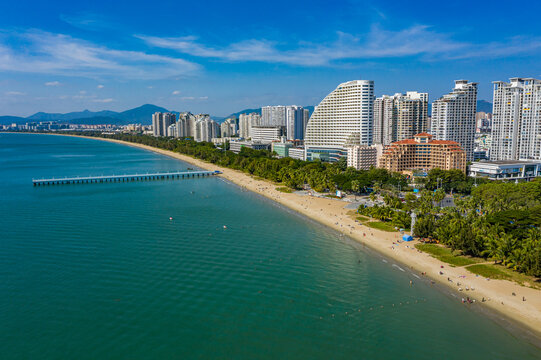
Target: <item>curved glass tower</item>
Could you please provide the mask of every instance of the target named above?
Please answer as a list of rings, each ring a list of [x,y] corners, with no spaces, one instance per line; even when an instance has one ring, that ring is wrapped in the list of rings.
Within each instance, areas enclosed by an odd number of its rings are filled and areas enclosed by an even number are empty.
[[[320,159],[324,161],[336,161],[341,157],[347,155],[346,145],[372,145],[374,90],[374,82],[370,80],[355,80],[340,84],[336,89],[323,99],[314,111],[307,125],[305,137],[306,159],[311,160]]]

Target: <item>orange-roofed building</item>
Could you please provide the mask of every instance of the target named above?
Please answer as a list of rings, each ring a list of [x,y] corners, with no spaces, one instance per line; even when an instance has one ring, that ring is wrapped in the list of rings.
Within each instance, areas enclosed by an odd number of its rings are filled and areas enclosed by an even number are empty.
[[[445,140],[433,140],[431,135],[427,133],[416,134],[413,139],[408,139],[395,142],[390,144],[386,149],[379,160],[379,166],[393,172],[402,172],[412,170],[423,170],[427,171],[436,168],[444,170],[457,169],[466,172],[466,153],[457,142]]]

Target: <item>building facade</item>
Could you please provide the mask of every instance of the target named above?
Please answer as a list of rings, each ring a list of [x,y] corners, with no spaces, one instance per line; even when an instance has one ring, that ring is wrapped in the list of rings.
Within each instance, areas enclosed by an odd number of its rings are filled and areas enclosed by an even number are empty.
[[[446,140],[433,140],[432,135],[426,133],[417,134],[413,139],[402,140],[391,144],[383,153],[379,161],[379,166],[393,172],[399,172],[413,170],[422,170],[427,171],[436,168],[444,170],[458,169],[464,172],[466,171],[466,156],[465,152],[457,142]]]
[[[431,132],[435,140],[444,140],[458,142],[466,153],[467,161],[473,161],[474,140],[476,129],[476,112],[477,90],[477,83],[468,82],[467,80],[456,80],[454,90],[448,94],[433,102],[432,106],[431,127]]]
[[[380,158],[383,152],[383,145],[379,144],[375,144],[370,146],[364,145],[360,145],[348,147],[347,158],[347,166],[352,167],[358,170],[368,170],[372,167],[376,167],[378,163],[378,159]]]
[[[261,108],[261,126],[286,126],[286,106],[266,106]]]
[[[372,145],[373,121],[374,89],[374,82],[370,80],[355,80],[340,84],[337,88],[324,98],[314,110],[306,128],[305,138],[306,160],[320,159],[327,161],[337,161],[340,157],[347,156],[347,145]]]
[[[255,142],[270,143],[274,141],[279,141],[283,135],[284,127],[280,126],[254,126],[252,128],[251,139]]]
[[[238,154],[242,149],[244,147],[256,150],[269,150],[271,146],[270,143],[263,143],[251,141],[233,141],[231,142],[230,143],[230,151],[231,151]]]
[[[305,153],[305,149],[301,147],[293,147],[295,148],[290,148],[288,151],[288,156],[294,159],[303,160],[303,161],[306,160]]]
[[[171,113],[165,113],[157,112],[152,115],[152,128],[154,136],[168,136],[168,127],[176,122],[176,115]]]
[[[374,126],[373,143],[387,145],[393,142],[412,138],[416,134],[428,131],[428,93],[408,92],[405,95],[398,93],[392,96],[386,95],[374,100]]]
[[[530,78],[511,78],[509,83],[498,81],[494,83],[493,113],[492,120],[492,140],[490,154],[490,160],[541,160],[541,80]]]
[[[277,154],[277,156],[281,158],[290,156],[289,155],[289,149],[293,148],[294,146],[295,145],[291,142],[273,142],[271,145],[271,150]]]
[[[221,134],[222,137],[229,137],[234,136],[238,134],[238,121],[235,116],[227,119],[225,121],[220,124]]]
[[[502,161],[493,161],[487,162],[483,161],[474,163],[469,167],[469,176],[486,178],[492,180],[528,181],[536,177],[541,177],[541,161],[520,161],[504,160]]]
[[[220,125],[211,119],[207,114],[203,115],[201,114],[197,116],[201,118],[195,122],[195,129],[194,140],[197,142],[211,142],[213,138],[220,137]]]
[[[481,112],[477,112],[476,115],[476,132],[479,134],[486,134],[491,133],[492,115],[492,113]]]
[[[305,124],[305,108],[298,106],[286,106],[286,135],[288,140],[304,140]]]
[[[247,139],[251,137],[251,130],[253,126],[261,126],[261,115],[257,113],[252,113],[248,114],[239,114],[239,137]]]

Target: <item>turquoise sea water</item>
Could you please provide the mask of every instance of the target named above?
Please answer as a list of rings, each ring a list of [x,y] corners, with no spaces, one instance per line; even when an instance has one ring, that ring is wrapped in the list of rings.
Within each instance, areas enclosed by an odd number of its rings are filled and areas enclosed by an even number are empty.
[[[324,227],[219,178],[40,187],[32,188],[31,179],[41,177],[113,174],[187,169],[190,165],[140,149],[93,140],[54,136],[0,133],[0,359],[217,359],[541,359],[541,350],[505,330],[496,323],[374,253]]]

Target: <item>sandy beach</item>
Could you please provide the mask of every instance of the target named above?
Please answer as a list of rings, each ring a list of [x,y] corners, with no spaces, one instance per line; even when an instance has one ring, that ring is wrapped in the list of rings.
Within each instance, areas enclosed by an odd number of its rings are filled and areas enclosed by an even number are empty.
[[[386,232],[370,228],[359,224],[348,214],[347,202],[328,198],[321,198],[291,193],[284,193],[276,190],[276,185],[268,181],[256,179],[249,175],[239,171],[221,167],[184,155],[143,145],[116,140],[92,137],[85,137],[90,139],[115,142],[148,150],[181,160],[207,170],[220,170],[224,178],[248,190],[260,194],[342,233],[388,257],[407,266],[420,278],[426,277],[449,288],[456,296],[458,302],[467,297],[477,300],[475,304],[466,306],[485,306],[510,320],[508,325],[520,325],[531,335],[541,339],[541,291],[504,280],[489,280],[471,273],[464,268],[450,266],[414,248],[416,241],[397,244],[401,236],[396,232]],[[485,298],[485,302],[480,301]]]

